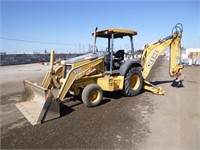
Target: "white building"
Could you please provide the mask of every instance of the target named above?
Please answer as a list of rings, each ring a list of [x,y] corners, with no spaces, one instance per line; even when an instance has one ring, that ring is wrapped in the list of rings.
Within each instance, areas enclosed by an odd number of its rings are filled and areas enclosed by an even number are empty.
[[[193,52],[200,52],[200,48],[187,48],[184,50],[182,50],[182,57],[183,59],[187,59],[190,53]]]

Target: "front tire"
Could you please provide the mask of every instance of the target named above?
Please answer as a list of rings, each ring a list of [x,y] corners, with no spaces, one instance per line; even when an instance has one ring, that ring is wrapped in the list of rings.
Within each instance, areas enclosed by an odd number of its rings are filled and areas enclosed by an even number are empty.
[[[96,84],[90,84],[86,86],[83,90],[82,95],[82,99],[83,103],[87,105],[89,107],[93,107],[98,105],[102,100],[103,96],[103,92],[100,86]]]
[[[134,68],[131,68],[125,76],[124,87],[122,92],[125,96],[129,96],[131,97],[139,94],[141,91],[143,87],[143,82],[144,82],[141,71],[140,72],[139,68],[132,67]]]

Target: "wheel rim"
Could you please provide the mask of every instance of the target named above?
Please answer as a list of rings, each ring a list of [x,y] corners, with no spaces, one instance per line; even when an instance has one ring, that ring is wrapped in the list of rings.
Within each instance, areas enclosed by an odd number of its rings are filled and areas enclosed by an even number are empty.
[[[140,84],[140,77],[138,75],[134,74],[131,79],[131,86],[132,90],[137,90],[139,88]]]
[[[100,92],[97,90],[93,90],[90,95],[90,101],[93,102],[98,101],[98,100],[100,96]]]

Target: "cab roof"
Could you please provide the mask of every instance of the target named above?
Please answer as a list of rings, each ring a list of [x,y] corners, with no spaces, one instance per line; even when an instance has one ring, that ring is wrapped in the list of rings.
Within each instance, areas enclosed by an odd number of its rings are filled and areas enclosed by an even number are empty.
[[[111,38],[112,34],[113,32],[114,34],[114,38],[122,38],[124,36],[132,36],[137,35],[137,32],[133,30],[124,29],[118,28],[110,28],[112,29],[107,29],[99,31],[96,32],[96,37],[107,38]],[[91,34],[94,35],[94,33]]]

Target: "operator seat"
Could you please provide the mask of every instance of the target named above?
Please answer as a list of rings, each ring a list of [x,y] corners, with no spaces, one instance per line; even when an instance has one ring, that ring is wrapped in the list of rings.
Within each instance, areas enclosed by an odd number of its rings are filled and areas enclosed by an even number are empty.
[[[125,54],[124,50],[119,50],[114,54],[113,65],[113,69],[116,70],[114,69],[119,69],[121,65],[123,60],[124,60],[124,54]]]
[[[114,60],[119,60],[120,61],[124,60],[124,54],[125,54],[124,50],[118,50],[114,55]]]

